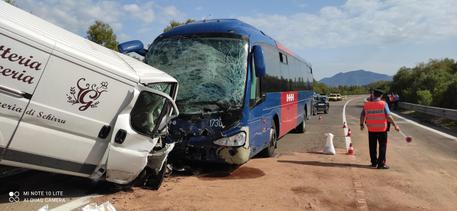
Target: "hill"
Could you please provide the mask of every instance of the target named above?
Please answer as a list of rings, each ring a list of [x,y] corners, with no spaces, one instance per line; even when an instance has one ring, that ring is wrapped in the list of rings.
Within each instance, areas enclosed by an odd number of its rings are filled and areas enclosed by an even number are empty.
[[[388,81],[392,80],[392,76],[387,75],[364,70],[354,70],[356,71],[342,72],[341,72],[331,77],[327,77],[320,80],[319,82],[323,83],[329,86],[334,87],[341,85],[351,86],[352,85],[365,85],[378,81]]]

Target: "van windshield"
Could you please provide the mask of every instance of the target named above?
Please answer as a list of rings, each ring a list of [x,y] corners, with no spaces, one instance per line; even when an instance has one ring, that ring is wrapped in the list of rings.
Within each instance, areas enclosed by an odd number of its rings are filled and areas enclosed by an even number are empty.
[[[161,122],[160,116],[161,117],[162,110],[166,108],[166,98],[157,94],[145,91],[142,91],[139,95],[137,100],[131,112],[131,118],[130,120],[132,128],[139,133],[144,134],[150,136],[154,135],[155,131],[154,130],[157,124]]]
[[[248,46],[247,41],[240,38],[229,37],[199,36],[177,36],[159,40],[152,44],[145,59],[146,63],[159,69],[166,72],[177,79],[180,85],[176,103],[181,113],[190,114],[217,111],[237,108],[241,108],[243,100],[247,69],[247,54]]]

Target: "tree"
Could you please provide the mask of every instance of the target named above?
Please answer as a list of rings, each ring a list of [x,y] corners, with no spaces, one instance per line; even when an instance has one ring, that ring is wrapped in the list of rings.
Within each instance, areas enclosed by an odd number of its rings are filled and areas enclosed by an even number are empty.
[[[18,6],[16,4],[16,1],[14,0],[4,0],[5,2],[10,4],[14,6]]]
[[[192,19],[188,19],[184,22],[179,22],[174,20],[170,21],[169,25],[164,28],[163,32],[167,32],[176,27],[181,25],[186,24],[193,22],[194,22],[196,21]]]
[[[402,100],[413,103],[417,103],[425,105],[431,105],[439,107],[452,108],[457,108],[457,98],[455,97],[457,93],[457,62],[452,59],[445,58],[440,60],[434,59],[429,60],[427,63],[421,63],[412,68],[403,67],[397,72],[393,78],[392,86],[392,90],[398,92]]]
[[[113,50],[118,51],[117,46],[118,45],[117,38],[113,31],[113,30],[109,24],[97,20],[94,24],[90,26],[87,32],[87,38],[92,41],[108,48]]]

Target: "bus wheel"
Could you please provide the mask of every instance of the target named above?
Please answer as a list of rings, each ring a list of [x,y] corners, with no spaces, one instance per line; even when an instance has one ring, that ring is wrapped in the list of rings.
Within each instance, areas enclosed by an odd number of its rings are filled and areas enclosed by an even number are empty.
[[[272,127],[270,130],[270,139],[269,144],[261,153],[262,156],[265,157],[272,157],[274,154],[275,150],[277,146],[276,126],[276,125],[273,122]]]
[[[305,111],[303,121],[296,127],[294,131],[297,133],[304,133],[306,129],[306,121],[307,117],[306,110]]]

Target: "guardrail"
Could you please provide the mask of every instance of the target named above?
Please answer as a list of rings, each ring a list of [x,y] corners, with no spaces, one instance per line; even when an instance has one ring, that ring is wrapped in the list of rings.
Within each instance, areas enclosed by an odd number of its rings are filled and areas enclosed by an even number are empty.
[[[457,120],[457,110],[453,109],[449,109],[436,107],[428,106],[403,102],[399,102],[399,107],[406,109],[412,110],[424,113],[435,116],[442,117],[453,120]]]

